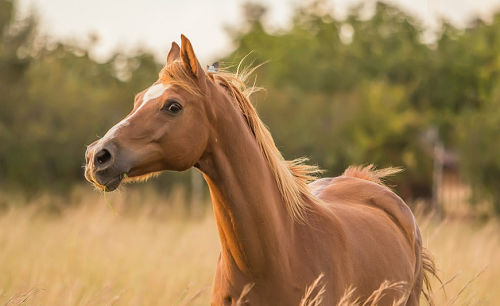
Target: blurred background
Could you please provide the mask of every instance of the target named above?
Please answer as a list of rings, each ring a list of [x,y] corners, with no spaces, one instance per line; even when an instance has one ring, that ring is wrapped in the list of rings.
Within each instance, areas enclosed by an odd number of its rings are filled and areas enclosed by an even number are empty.
[[[133,96],[153,83],[164,63],[171,41],[180,42],[181,32],[190,38],[203,66],[216,59],[233,68],[248,54],[244,64],[268,62],[256,71],[257,84],[267,89],[253,97],[262,119],[269,127],[279,148],[287,159],[306,156],[328,172],[324,176],[338,176],[351,164],[374,164],[380,167],[398,166],[406,170],[389,181],[396,193],[426,220],[425,213],[434,211],[438,221],[428,226],[428,239],[437,246],[452,241],[457,243],[442,251],[441,263],[469,248],[461,240],[480,243],[443,273],[452,276],[479,253],[484,255],[477,265],[469,269],[466,279],[471,279],[487,263],[500,258],[498,216],[500,208],[500,1],[363,1],[345,0],[244,2],[240,1],[131,2],[93,1],[76,3],[54,0],[0,0],[0,212],[0,245],[4,246],[0,258],[15,268],[0,274],[9,275],[0,285],[0,304],[15,296],[15,292],[29,293],[61,267],[38,265],[35,259],[45,249],[45,263],[68,253],[51,253],[69,239],[75,246],[67,252],[86,253],[77,248],[89,249],[88,240],[97,243],[95,249],[109,248],[110,239],[130,239],[137,228],[149,233],[141,249],[154,245],[162,230],[195,236],[192,231],[210,229],[215,247],[209,245],[205,251],[189,249],[188,254],[209,254],[204,285],[209,285],[218,248],[216,230],[210,215],[209,195],[201,176],[195,171],[162,174],[159,178],[110,196],[111,202],[128,221],[104,217],[100,214],[112,214],[102,196],[85,182],[82,169],[86,147],[133,110]],[[123,263],[110,273],[104,267],[115,267],[107,262],[89,278],[67,280],[64,275],[76,264],[72,261],[61,273],[61,278],[48,283],[61,283],[60,291],[48,290],[41,304],[56,305],[62,294],[79,293],[80,299],[65,297],[68,305],[102,305],[92,296],[101,294],[106,303],[125,292],[115,303],[144,305],[149,293],[156,298],[163,289],[181,294],[181,288],[199,276],[183,276],[177,287],[146,288],[135,295],[116,285],[124,281]],[[142,272],[154,282],[172,283],[172,271],[160,275],[158,271]],[[41,243],[45,238],[56,240],[26,252],[26,241]],[[18,268],[21,254],[37,254],[22,261],[34,263],[30,268]],[[123,250],[114,246],[101,256],[119,256]],[[493,273],[484,284],[499,284],[498,274]],[[125,227],[131,225],[113,237],[112,224]],[[162,221],[176,219],[172,228],[164,229]],[[58,235],[77,225],[71,237]],[[186,253],[181,252],[175,260],[186,260]],[[127,293],[134,303],[122,302]],[[446,221],[455,224],[441,231]],[[137,263],[145,256],[137,250]],[[492,264],[492,270],[500,273],[500,266]],[[78,240],[80,231],[90,235]]]
[[[500,130],[498,124],[500,117],[500,12],[500,1],[440,1],[392,1],[392,4],[372,1],[314,1],[304,2],[276,1],[269,4],[215,1],[212,6],[203,2],[193,11],[191,0],[183,4],[166,2],[126,3],[121,6],[100,3],[72,4],[66,1],[22,1],[2,0],[0,19],[0,190],[20,193],[29,199],[47,191],[64,196],[75,186],[84,182],[82,167],[86,147],[132,110],[133,96],[154,82],[167,54],[171,41],[178,40],[181,32],[190,37],[203,65],[219,59],[228,66],[234,66],[249,53],[246,64],[270,61],[257,71],[257,84],[266,88],[266,92],[253,98],[286,159],[308,156],[331,176],[339,175],[348,165],[372,163],[380,167],[397,166],[407,169],[393,181],[399,195],[410,203],[420,202],[436,210],[452,213],[458,204],[476,205],[483,215],[500,212]],[[196,174],[163,174],[160,180],[149,183],[159,192],[168,192],[173,186],[184,186],[187,197],[202,190]]]

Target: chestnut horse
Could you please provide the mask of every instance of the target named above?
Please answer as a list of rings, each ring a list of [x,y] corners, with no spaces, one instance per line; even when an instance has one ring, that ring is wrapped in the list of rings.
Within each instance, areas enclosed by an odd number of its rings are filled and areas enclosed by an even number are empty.
[[[249,305],[298,306],[306,288],[322,273],[326,291],[323,297],[323,305],[336,305],[348,288],[355,288],[355,294],[362,302],[385,281],[405,283],[403,290],[387,291],[379,305],[392,305],[393,301],[404,299],[403,305],[419,305],[424,279],[433,272],[432,260],[424,253],[421,236],[413,214],[401,199],[381,183],[382,178],[397,171],[391,169],[375,170],[370,167],[351,167],[340,177],[315,180],[318,168],[303,164],[304,160],[285,161],[277,148],[269,132],[258,116],[249,99],[252,88],[248,89],[244,87],[245,75],[204,70],[197,59],[190,41],[183,35],[181,48],[174,42],[157,82],[136,96],[132,112],[87,149],[85,177],[101,190],[113,191],[124,181],[141,180],[165,170],[183,171],[195,167],[202,172],[210,190],[221,246],[211,297],[211,306],[234,305],[246,285],[254,284],[246,296]]]

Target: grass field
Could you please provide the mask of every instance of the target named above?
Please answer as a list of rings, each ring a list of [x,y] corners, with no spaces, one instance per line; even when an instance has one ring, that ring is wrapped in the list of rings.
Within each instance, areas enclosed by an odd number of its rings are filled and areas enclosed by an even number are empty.
[[[76,189],[71,198],[73,203],[65,208],[63,199],[47,196],[38,197],[32,205],[25,205],[22,199],[10,198],[11,203],[0,213],[0,305],[186,305],[182,302],[186,296],[190,305],[208,305],[211,284],[220,247],[214,219],[209,209],[203,217],[195,219],[185,218],[182,207],[182,195],[176,192],[166,200],[144,189],[109,195],[110,200],[120,217],[116,218],[101,194],[87,187]],[[442,279],[451,281],[446,286],[446,296],[442,289],[436,293],[437,305],[500,305],[500,225],[496,219],[485,222],[463,219],[445,220],[441,222],[421,217],[420,223],[425,243],[433,253]],[[198,293],[196,300],[189,298]]]

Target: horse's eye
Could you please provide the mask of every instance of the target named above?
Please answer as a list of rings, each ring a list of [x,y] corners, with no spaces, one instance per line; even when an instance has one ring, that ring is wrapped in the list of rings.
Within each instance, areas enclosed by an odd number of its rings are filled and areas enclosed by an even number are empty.
[[[162,109],[167,111],[173,114],[177,114],[178,113],[182,110],[182,106],[177,102],[173,101],[169,102],[168,101]]]

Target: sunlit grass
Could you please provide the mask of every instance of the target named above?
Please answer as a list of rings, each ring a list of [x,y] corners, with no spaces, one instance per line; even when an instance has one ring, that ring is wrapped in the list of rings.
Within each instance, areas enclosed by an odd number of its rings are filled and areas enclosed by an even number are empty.
[[[107,195],[107,194],[106,190],[103,191],[104,197],[105,199],[108,204],[109,207],[113,212],[118,219],[119,219],[118,215],[111,204],[111,203],[108,198]]]
[[[89,187],[76,190],[71,197],[72,205],[64,209],[64,200],[48,196],[42,196],[29,205],[14,205],[0,213],[0,305],[209,305],[210,290],[220,246],[214,219],[209,208],[204,217],[194,220],[186,217],[183,208],[182,194],[175,192],[169,198],[147,191],[129,190],[120,194],[109,194],[109,198],[121,218],[116,218],[101,194]],[[434,282],[436,305],[500,305],[500,226],[496,220],[481,223],[469,220],[445,220],[441,222],[421,217],[420,222],[425,244],[434,254],[440,275],[446,283],[445,290],[439,289],[441,285]],[[321,300],[319,295],[311,293],[308,300],[305,287],[303,305],[316,305],[308,302]],[[341,305],[355,305],[355,291]],[[395,284],[384,284],[389,289]],[[324,285],[318,280],[319,289]]]
[[[429,220],[420,219],[424,242],[434,255],[439,274],[445,285],[439,291],[440,283],[434,282],[436,305],[450,306],[455,305],[500,305],[500,255],[500,225],[496,218],[485,223],[473,220],[463,219],[452,220],[446,219],[439,223]]]
[[[209,287],[213,279],[219,248],[218,236],[213,218],[209,217],[196,221],[185,220],[179,208],[167,206],[156,196],[145,197],[145,204],[140,202],[142,194],[128,191],[117,195],[110,193],[109,197],[121,218],[117,219],[100,193],[89,188],[89,195],[82,198],[82,203],[54,214],[49,209],[41,209],[34,206],[5,212],[0,218],[0,306],[4,304],[17,293],[36,286],[39,290],[30,301],[30,305],[105,305],[113,301],[113,305],[177,305],[184,300],[183,291],[190,286],[187,297],[203,289],[200,297],[192,301],[189,305],[205,305],[210,293]],[[135,201],[140,203],[126,209],[125,205]]]

